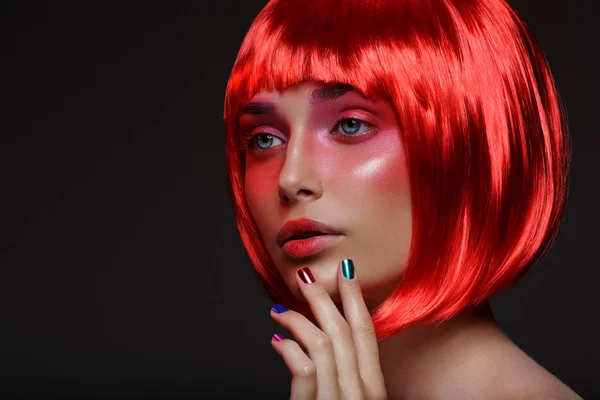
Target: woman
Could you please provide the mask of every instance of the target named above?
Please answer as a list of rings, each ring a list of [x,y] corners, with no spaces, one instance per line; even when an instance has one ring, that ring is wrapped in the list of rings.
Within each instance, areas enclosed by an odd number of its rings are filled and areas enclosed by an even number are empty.
[[[486,300],[511,284],[547,250],[557,230],[567,188],[569,150],[566,130],[549,68],[529,30],[504,0],[273,0],[258,15],[243,42],[227,85],[224,117],[227,125],[226,156],[236,219],[245,247],[270,297],[276,302],[270,315],[293,334],[293,339],[275,335],[271,342],[292,373],[291,394],[292,399],[384,398],[395,399],[487,399],[580,398],[520,350],[497,327]]]

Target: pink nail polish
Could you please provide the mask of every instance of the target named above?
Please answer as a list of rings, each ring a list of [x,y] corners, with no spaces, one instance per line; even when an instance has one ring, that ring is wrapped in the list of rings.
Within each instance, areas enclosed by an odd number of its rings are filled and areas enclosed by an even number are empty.
[[[276,333],[276,334],[273,335],[273,339],[276,341],[280,341],[284,339],[285,338],[280,335]]]

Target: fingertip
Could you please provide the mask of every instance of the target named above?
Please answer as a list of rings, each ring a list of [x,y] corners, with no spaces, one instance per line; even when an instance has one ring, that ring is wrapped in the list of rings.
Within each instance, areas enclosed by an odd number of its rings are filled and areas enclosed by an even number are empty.
[[[352,299],[362,295],[361,283],[358,278],[353,259],[348,258],[341,261],[340,264],[340,277],[338,278],[338,282],[342,303],[344,302],[343,298]]]
[[[343,277],[347,280],[355,280],[356,276],[356,274],[353,260],[348,258],[342,261],[341,264],[342,273]]]
[[[311,284],[315,282],[316,280],[311,270],[307,267],[303,267],[297,270],[297,279],[299,279],[302,283],[307,284]]]
[[[281,341],[285,339],[282,335],[276,333],[271,337],[272,342],[277,342]]]
[[[280,304],[274,304],[271,309],[271,315],[280,314],[288,311],[288,309],[284,306]]]

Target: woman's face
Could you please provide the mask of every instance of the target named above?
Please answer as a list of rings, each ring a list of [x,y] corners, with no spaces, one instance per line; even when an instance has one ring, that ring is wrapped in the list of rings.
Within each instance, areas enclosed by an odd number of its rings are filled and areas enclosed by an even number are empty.
[[[339,262],[347,257],[353,259],[367,305],[372,309],[385,300],[397,285],[407,259],[411,238],[411,208],[409,186],[404,153],[394,111],[388,101],[365,98],[350,87],[342,85],[324,85],[314,82],[305,82],[280,92],[260,92],[240,109],[240,133],[250,139],[246,153],[245,194],[250,210],[269,253],[292,293],[304,302],[294,276],[299,267],[308,266],[335,301],[339,301],[335,275]],[[291,240],[282,246],[280,232],[286,222],[304,218],[330,226],[336,233],[313,238]]]

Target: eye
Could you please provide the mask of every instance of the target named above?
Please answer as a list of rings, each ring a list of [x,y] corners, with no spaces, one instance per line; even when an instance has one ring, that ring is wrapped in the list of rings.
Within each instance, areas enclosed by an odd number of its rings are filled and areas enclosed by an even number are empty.
[[[347,136],[359,136],[370,129],[373,126],[367,122],[357,118],[343,118],[338,121],[334,130],[334,132],[339,132],[341,127],[342,135]],[[366,129],[360,129],[364,127]]]
[[[278,140],[282,145],[283,143],[282,139],[270,134],[261,133],[252,136],[248,142],[248,147],[256,147],[261,150],[266,150],[273,147],[274,142],[276,146]]]

